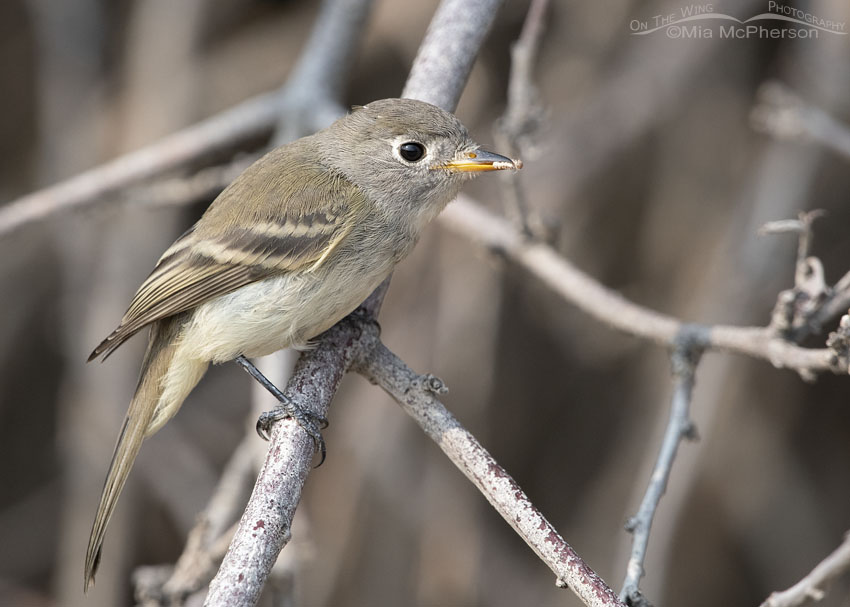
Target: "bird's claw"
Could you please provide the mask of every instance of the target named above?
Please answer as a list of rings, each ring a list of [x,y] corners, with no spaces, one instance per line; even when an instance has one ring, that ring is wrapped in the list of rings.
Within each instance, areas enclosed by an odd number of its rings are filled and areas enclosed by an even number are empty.
[[[271,410],[261,413],[256,423],[256,431],[261,438],[268,441],[273,424],[283,419],[290,418],[296,421],[298,425],[302,427],[313,440],[317,452],[321,453],[321,458],[316,467],[320,467],[326,458],[326,444],[320,431],[328,427],[328,421],[325,417],[303,408],[288,400]]]

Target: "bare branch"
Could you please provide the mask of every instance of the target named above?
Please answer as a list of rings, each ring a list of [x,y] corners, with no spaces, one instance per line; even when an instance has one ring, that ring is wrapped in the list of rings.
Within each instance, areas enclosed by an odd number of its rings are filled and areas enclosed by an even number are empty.
[[[753,128],[781,139],[800,140],[813,140],[838,153],[850,160],[850,128],[835,119],[819,108],[804,101],[793,91],[781,82],[771,81],[761,86],[758,95],[758,102],[751,115],[751,123]]]
[[[601,322],[616,329],[664,346],[673,347],[676,339],[685,324],[677,318],[648,309],[632,302],[583,273],[548,245],[527,239],[507,221],[491,213],[462,194],[438,218],[443,225],[486,248],[502,254],[542,281],[567,301]],[[716,325],[704,328],[700,335],[705,349],[732,352],[767,360],[777,368],[790,368],[802,373],[829,371],[844,374],[848,369],[839,367],[837,358],[831,349],[805,349],[778,337],[769,328]]]
[[[705,329],[685,327],[676,339],[677,344],[671,356],[674,379],[674,389],[669,417],[662,444],[645,493],[637,514],[627,522],[626,529],[633,533],[633,543],[623,587],[619,595],[621,600],[632,606],[647,605],[647,600],[639,593],[639,582],[644,573],[644,565],[652,523],[661,497],[665,492],[679,444],[684,439],[694,437],[694,428],[689,416],[696,369],[702,354],[700,333]]]
[[[520,139],[536,131],[539,125],[543,112],[540,102],[540,96],[534,83],[533,74],[536,65],[541,38],[544,31],[544,19],[548,8],[549,0],[532,0],[520,36],[511,48],[511,69],[508,87],[508,101],[505,113],[499,120],[497,128],[504,136],[511,147],[507,151],[516,156],[519,150],[517,146]]]
[[[822,587],[833,578],[850,571],[850,531],[845,536],[843,543],[832,553],[821,562],[806,576],[796,584],[786,590],[772,593],[759,607],[795,607],[810,601],[820,601],[825,595]]]
[[[326,127],[346,112],[339,101],[355,54],[351,51],[356,47],[372,6],[372,0],[324,0],[317,21],[293,71],[282,89],[283,101],[273,142],[275,147]]]
[[[193,175],[160,179],[123,190],[116,193],[116,200],[129,205],[146,205],[154,208],[159,207],[184,206],[214,199],[220,192],[260,156],[256,154],[244,154],[229,164],[205,167]]]
[[[604,606],[621,605],[615,594],[563,539],[530,501],[518,485],[469,432],[464,429],[434,395],[446,390],[441,381],[429,375],[421,376],[415,373],[400,359],[381,343],[377,343],[375,349],[354,365],[356,370],[388,392],[440,447],[452,461],[484,495],[490,503],[556,575],[556,584],[571,589],[587,606]]]
[[[275,91],[252,98],[228,110],[169,136],[156,143],[127,154],[58,184],[22,197],[0,208],[0,237],[29,223],[44,219],[53,214],[87,206],[115,191],[184,166],[214,151],[231,148],[248,139],[267,133],[279,115],[280,91]]]
[[[489,31],[497,13],[504,0],[442,0],[430,24],[423,42],[418,51],[401,96],[431,103],[449,111],[454,111],[484,38]]]
[[[512,157],[524,156],[527,141],[539,128],[544,113],[538,92],[533,80],[533,72],[536,64],[540,42],[544,28],[544,18],[548,8],[549,0],[532,0],[519,38],[511,48],[511,68],[508,87],[508,103],[504,114],[497,122],[494,130],[497,146]],[[536,234],[543,237],[539,218],[529,216],[529,209],[520,185],[520,176],[518,172],[512,171],[499,177],[510,186],[505,193],[507,215],[528,235]]]
[[[301,426],[291,420],[285,420],[273,426],[268,454],[236,533],[219,571],[210,586],[206,605],[254,605],[258,599],[264,583],[282,548],[289,541],[292,519],[314,456],[314,443]],[[377,326],[358,317],[350,316],[320,336],[317,347],[304,353],[297,363],[284,394],[298,405],[326,417],[330,404],[342,378],[352,362],[377,341]]]
[[[252,432],[237,447],[224,470],[215,491],[206,508],[199,516],[197,524],[190,533],[186,545],[169,578],[162,586],[163,595],[169,600],[165,604],[177,603],[178,599],[202,588],[212,577],[220,559],[224,554],[222,539],[229,543],[237,516],[247,498],[254,475],[254,444],[256,437]]]
[[[812,331],[819,331],[823,325],[832,319],[842,314],[846,314],[850,308],[850,272],[847,272],[832,288],[832,293],[817,311],[808,319],[808,323]]]

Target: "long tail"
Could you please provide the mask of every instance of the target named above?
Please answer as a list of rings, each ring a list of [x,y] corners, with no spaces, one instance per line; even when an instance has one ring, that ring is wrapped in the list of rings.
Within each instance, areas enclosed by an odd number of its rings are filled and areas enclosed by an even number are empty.
[[[85,592],[92,586],[101,558],[101,551],[106,529],[124,485],[142,444],[143,440],[155,432],[177,412],[183,401],[200,379],[207,367],[207,363],[199,361],[186,361],[179,358],[177,337],[185,321],[184,314],[158,321],[153,324],[137,387],[126,416],[114,450],[89,540],[85,562],[84,587]]]

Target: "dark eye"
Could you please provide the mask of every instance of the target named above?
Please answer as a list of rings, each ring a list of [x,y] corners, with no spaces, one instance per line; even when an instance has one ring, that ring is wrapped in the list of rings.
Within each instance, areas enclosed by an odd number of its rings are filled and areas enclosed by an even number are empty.
[[[421,159],[425,154],[425,149],[422,144],[415,142],[407,142],[400,145],[399,152],[402,158],[410,162],[415,162]]]

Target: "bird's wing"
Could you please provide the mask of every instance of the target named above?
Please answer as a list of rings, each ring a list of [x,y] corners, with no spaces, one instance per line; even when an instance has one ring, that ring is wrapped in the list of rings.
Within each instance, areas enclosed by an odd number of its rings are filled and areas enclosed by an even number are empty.
[[[351,198],[362,194],[346,180],[314,170],[295,187],[282,187],[264,178],[262,167],[237,180],[213,203],[204,216],[165,252],[152,272],[138,290],[120,324],[90,355],[89,361],[101,355],[106,357],[131,336],[152,322],[193,308],[204,302],[270,276],[295,270],[310,269],[320,266],[345,238],[355,223],[350,209],[363,208]],[[260,204],[244,205],[244,196],[259,196],[263,199]],[[299,196],[300,204],[291,204],[292,196]],[[345,203],[327,203],[329,193],[331,199]]]

